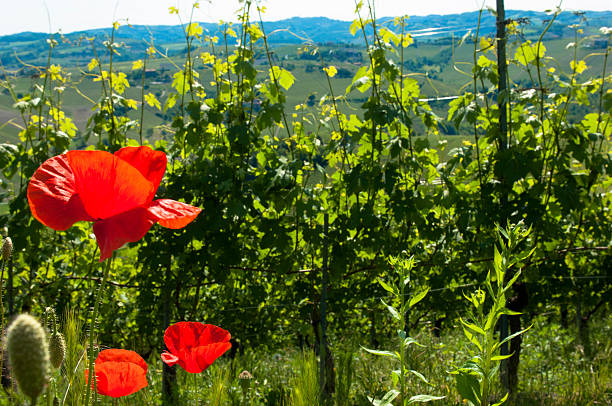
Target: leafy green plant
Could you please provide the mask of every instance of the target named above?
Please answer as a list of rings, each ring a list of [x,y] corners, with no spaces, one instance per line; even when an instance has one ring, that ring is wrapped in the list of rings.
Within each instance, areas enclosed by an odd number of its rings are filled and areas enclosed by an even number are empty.
[[[495,329],[502,315],[513,315],[518,314],[506,308],[507,292],[517,280],[521,274],[521,269],[514,269],[533,254],[533,250],[526,253],[518,250],[521,243],[530,232],[520,225],[514,226],[509,226],[505,229],[499,227],[497,234],[498,246],[495,247],[493,265],[494,273],[488,272],[485,284],[486,290],[479,289],[466,298],[471,305],[467,319],[460,319],[464,333],[469,342],[471,358],[459,368],[451,372],[455,375],[457,388],[460,395],[472,405],[477,406],[490,406],[494,385],[494,379],[499,371],[501,361],[510,358],[511,354],[499,354],[502,345],[517,336],[527,331],[530,327],[510,335],[500,341],[495,335]],[[495,406],[503,404],[510,394],[506,393],[501,399],[493,404]]]
[[[406,314],[427,295],[429,288],[425,288],[412,296],[410,290],[410,272],[414,265],[414,258],[401,257],[389,257],[389,265],[394,272],[397,279],[385,281],[379,278],[378,282],[384,289],[392,295],[393,301],[399,303],[396,307],[381,300],[397,324],[397,335],[399,339],[399,349],[394,351],[376,350],[364,348],[367,352],[376,355],[394,358],[399,365],[399,370],[392,370],[392,380],[395,387],[399,384],[399,390],[391,389],[379,400],[370,398],[374,405],[379,406],[391,405],[393,400],[398,397],[401,405],[444,399],[444,396],[418,395],[407,397],[407,382],[408,376],[413,375],[427,383],[427,379],[419,372],[410,368],[407,364],[407,352],[410,345],[419,345],[416,340],[406,334]]]

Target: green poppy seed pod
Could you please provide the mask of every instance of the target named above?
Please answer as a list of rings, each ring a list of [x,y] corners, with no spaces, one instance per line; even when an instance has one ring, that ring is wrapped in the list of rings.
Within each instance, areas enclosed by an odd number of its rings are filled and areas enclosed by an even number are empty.
[[[49,354],[47,342],[44,329],[36,319],[27,314],[21,314],[12,322],[7,331],[7,349],[12,376],[15,378],[22,393],[30,397],[34,402],[43,391],[47,380],[47,375],[49,367]]]
[[[51,365],[56,369],[60,368],[65,356],[66,348],[65,341],[63,335],[59,332],[55,332],[50,335],[49,344],[49,353]]]
[[[13,246],[12,241],[10,237],[6,237],[4,240],[1,250],[2,260],[7,261],[10,257],[11,255],[13,250]]]

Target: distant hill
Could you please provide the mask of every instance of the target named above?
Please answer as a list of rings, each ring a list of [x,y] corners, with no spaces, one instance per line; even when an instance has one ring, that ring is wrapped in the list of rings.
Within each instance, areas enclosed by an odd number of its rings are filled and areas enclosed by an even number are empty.
[[[351,22],[335,20],[323,17],[304,18],[296,17],[279,21],[263,23],[271,45],[303,43],[308,40],[318,43],[331,43],[362,44],[364,40],[358,35],[354,37],[348,32]],[[185,46],[182,26],[162,26],[123,25],[115,32],[115,42],[122,42],[126,44],[117,60],[134,60],[142,57],[147,46],[146,41],[153,40],[157,47],[168,50],[170,55],[183,54]],[[460,36],[471,30],[475,31],[478,19],[478,11],[458,14],[444,15],[412,16],[408,19],[406,28],[419,41],[433,40],[453,35]],[[22,63],[41,64],[46,60],[47,40],[50,34],[25,32],[0,37],[0,58],[6,67],[20,67]],[[62,36],[57,34],[53,37],[60,42],[54,51],[54,59],[59,60],[65,65],[81,64],[91,58],[91,44],[87,39],[94,38],[94,44],[99,51],[103,48],[103,41],[110,37],[111,28],[103,28],[69,33]],[[582,14],[563,12],[549,31],[550,37],[562,37],[571,33],[568,26],[583,21],[583,26],[590,27],[593,31],[599,27],[612,25],[612,11],[587,11]],[[541,32],[550,15],[542,12],[509,10],[506,17],[513,19],[526,18],[529,22],[524,32],[529,36]],[[481,14],[480,33],[486,35],[495,31],[495,17],[486,11]],[[211,35],[220,35],[218,24],[203,22],[199,24]],[[393,18],[379,18],[378,23],[383,24]]]

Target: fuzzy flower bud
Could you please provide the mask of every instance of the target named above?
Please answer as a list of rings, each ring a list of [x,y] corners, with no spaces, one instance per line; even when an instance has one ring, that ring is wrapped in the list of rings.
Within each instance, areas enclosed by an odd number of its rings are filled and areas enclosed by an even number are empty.
[[[49,344],[49,353],[51,365],[55,368],[60,368],[65,356],[66,348],[65,341],[63,336],[60,332],[56,331],[50,335]]]
[[[239,374],[238,380],[239,378],[239,383],[243,391],[247,391],[253,378],[252,374],[245,370]]]
[[[1,251],[1,255],[3,260],[6,261],[10,258],[11,255],[13,250],[13,246],[12,241],[10,237],[6,237],[2,245]]]
[[[49,353],[44,329],[36,319],[27,314],[21,314],[12,322],[7,331],[7,349],[12,375],[16,380],[20,389],[23,393],[31,398],[33,403],[43,391],[47,380],[47,375],[49,367]]]

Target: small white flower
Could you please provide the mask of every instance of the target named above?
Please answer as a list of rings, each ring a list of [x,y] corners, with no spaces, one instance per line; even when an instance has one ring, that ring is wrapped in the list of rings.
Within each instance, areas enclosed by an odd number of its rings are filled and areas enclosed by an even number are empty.
[[[612,27],[602,27],[598,30],[603,34],[601,35],[608,35],[612,34]]]

